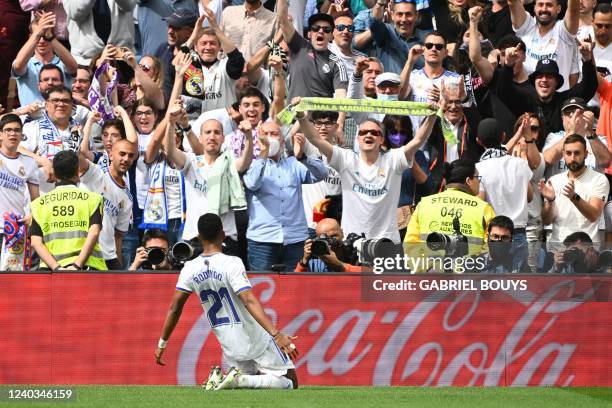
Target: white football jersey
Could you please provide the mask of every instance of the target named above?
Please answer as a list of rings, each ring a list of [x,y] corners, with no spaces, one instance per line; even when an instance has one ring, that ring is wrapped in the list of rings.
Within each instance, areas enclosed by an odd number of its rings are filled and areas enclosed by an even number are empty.
[[[195,293],[198,297],[225,355],[236,361],[252,360],[260,356],[265,350],[269,341],[269,335],[257,321],[250,314],[238,296],[239,293],[252,287],[240,258],[219,253],[206,256],[201,255],[190,261],[186,262],[179,276],[176,289],[184,292]]]
[[[102,228],[99,238],[100,246],[105,260],[111,260],[122,256],[116,253],[115,231],[125,234],[128,230],[132,219],[132,196],[127,186],[123,187],[118,185],[114,180],[108,171],[106,173],[99,165],[89,162],[89,168],[80,178],[80,187],[101,194],[104,199],[104,212],[102,224]]]

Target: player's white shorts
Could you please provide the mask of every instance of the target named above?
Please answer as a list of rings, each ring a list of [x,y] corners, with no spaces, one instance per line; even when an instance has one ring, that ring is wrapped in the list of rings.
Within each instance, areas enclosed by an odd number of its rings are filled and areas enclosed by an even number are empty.
[[[294,369],[295,367],[293,363],[287,355],[279,348],[271,337],[269,337],[269,342],[264,352],[258,357],[251,360],[237,361],[225,355],[224,356],[224,363],[229,366],[224,368],[227,372],[227,368],[233,366],[241,370],[242,374],[254,375],[258,373],[273,374],[271,375],[281,376],[285,375],[289,369]]]

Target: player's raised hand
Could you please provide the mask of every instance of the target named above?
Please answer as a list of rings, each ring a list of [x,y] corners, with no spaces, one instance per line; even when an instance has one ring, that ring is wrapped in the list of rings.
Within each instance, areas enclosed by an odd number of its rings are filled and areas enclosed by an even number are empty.
[[[297,336],[290,336],[284,333],[280,332],[274,337],[275,344],[284,352],[289,356],[292,361],[296,360],[299,354],[297,348],[293,342],[294,339],[297,339]]]
[[[155,353],[156,361],[157,364],[163,366],[165,366],[165,363],[161,360],[163,354],[165,350],[165,348],[160,348],[158,347]]]

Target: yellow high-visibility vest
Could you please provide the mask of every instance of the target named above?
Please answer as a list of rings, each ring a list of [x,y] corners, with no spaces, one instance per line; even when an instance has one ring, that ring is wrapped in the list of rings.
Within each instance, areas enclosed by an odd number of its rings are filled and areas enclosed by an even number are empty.
[[[410,249],[410,243],[420,243],[418,252],[424,253],[425,241],[429,233],[436,232],[452,236],[455,232],[453,228],[453,219],[459,216],[461,233],[467,237],[469,246],[469,255],[474,255],[486,252],[486,232],[488,224],[495,214],[491,205],[478,197],[455,188],[449,188],[442,192],[422,198],[411,217],[404,242],[407,254],[416,255]]]
[[[87,238],[91,216],[97,211],[103,212],[103,199],[100,194],[81,189],[73,185],[59,187],[31,202],[31,209],[32,215],[40,227],[43,234],[43,243],[61,266],[69,265],[76,260]],[[87,260],[84,266],[88,266],[97,270],[107,270],[106,264],[103,258],[99,243],[96,243],[92,253]],[[47,266],[41,261],[41,267],[49,267]]]

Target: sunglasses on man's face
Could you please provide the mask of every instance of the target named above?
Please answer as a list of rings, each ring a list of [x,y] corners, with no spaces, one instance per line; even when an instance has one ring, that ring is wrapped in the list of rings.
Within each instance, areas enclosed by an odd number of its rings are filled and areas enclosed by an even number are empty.
[[[377,137],[382,136],[382,132],[378,130],[370,129],[363,129],[358,131],[358,135],[361,136],[365,136],[369,134],[370,134]]]
[[[355,30],[355,26],[351,24],[351,25],[340,24],[336,26],[336,29],[340,32],[345,31],[343,30],[347,29],[349,33],[353,33]]]
[[[322,26],[314,24],[316,25],[310,25],[310,31],[313,32],[318,32],[322,29],[324,33],[331,33],[333,30],[333,28],[329,26]]]
[[[424,45],[426,49],[431,50],[434,46],[436,49],[436,50],[440,51],[444,48],[444,44],[436,43],[428,43],[430,42],[424,44]]]

